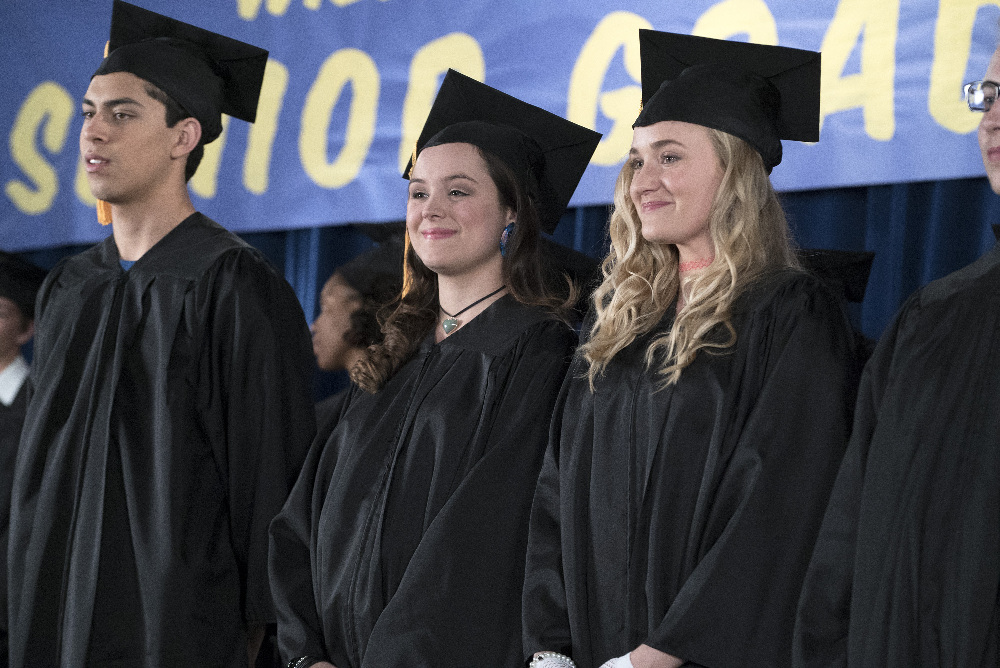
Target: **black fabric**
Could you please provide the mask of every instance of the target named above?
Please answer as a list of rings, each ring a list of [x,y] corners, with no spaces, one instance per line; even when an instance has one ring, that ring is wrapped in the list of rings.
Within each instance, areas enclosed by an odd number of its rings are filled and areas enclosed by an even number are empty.
[[[859,367],[842,304],[811,275],[789,271],[771,276],[738,300],[732,318],[738,341],[728,354],[699,354],[674,386],[664,389],[644,362],[648,342],[671,326],[672,316],[618,353],[590,392],[582,359],[574,360],[557,403],[550,442],[533,505],[524,594],[525,656],[542,649],[570,654],[580,668],[593,668],[644,643],[697,665],[776,667],[790,663],[792,626],[800,584],[848,435]]]
[[[14,468],[18,444],[25,416],[29,383],[25,382],[21,387],[10,406],[6,406],[0,403],[0,567],[5,575],[7,567],[7,541],[9,533],[10,502]],[[7,599],[7,581],[5,577],[0,577],[0,668],[8,666],[7,632],[8,626],[6,603]]]
[[[271,528],[271,576],[279,620],[279,640],[283,657],[322,656],[340,668],[398,668],[418,666],[512,666],[521,664],[520,597],[530,504],[545,445],[550,414],[575,338],[566,326],[506,295],[438,345],[430,335],[416,354],[378,393],[368,394],[355,387],[350,402],[328,440],[315,442],[291,497]]]
[[[317,430],[315,440],[325,443],[332,433],[349,402],[350,396],[350,386],[318,402],[315,408],[316,412]]]
[[[388,240],[364,252],[338,268],[337,271],[348,285],[368,301],[387,303],[397,297],[403,285],[404,249],[403,233],[401,232],[398,238]]]
[[[781,139],[815,142],[819,140],[820,94],[820,56],[819,52],[642,29],[639,33],[643,108],[632,127],[645,126],[667,120],[682,121],[720,130],[744,139],[760,153],[768,172],[782,160]]]
[[[155,85],[201,123],[203,132],[202,143],[209,143],[220,136],[222,112],[249,122],[254,121],[268,55],[266,50],[214,33],[119,0],[114,1],[108,54],[93,76],[125,71]]]
[[[832,249],[799,249],[796,254],[805,269],[815,275],[836,294],[842,294],[848,302],[861,303],[864,299],[875,254],[871,252],[838,250]]]
[[[30,401],[15,472],[10,531],[9,607],[13,666],[245,666],[248,626],[274,620],[266,570],[267,524],[284,502],[316,427],[309,387],[311,348],[303,314],[289,286],[254,249],[205,217],[194,213],[150,249],[126,274],[112,238],[56,266],[40,292]]]
[[[34,319],[34,304],[37,292],[47,273],[42,269],[16,255],[0,250],[0,296],[12,300],[25,318]]]
[[[796,629],[795,666],[1000,666],[1000,414],[998,410],[1000,347],[1000,248],[996,248],[966,268],[926,286],[909,299],[881,340],[863,375],[851,441],[836,483],[803,589]]]
[[[682,121],[720,130],[745,140],[760,154],[768,173],[782,160],[782,147],[777,126],[780,103],[780,94],[775,86],[763,77],[736,69],[729,65],[699,64],[684,70],[678,78],[663,82],[659,90],[644,106],[632,127],[644,127],[663,121]]]

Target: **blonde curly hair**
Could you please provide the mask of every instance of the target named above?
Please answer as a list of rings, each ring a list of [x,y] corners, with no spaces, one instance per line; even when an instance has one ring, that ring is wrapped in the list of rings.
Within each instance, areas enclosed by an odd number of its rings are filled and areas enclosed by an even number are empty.
[[[684,368],[693,362],[699,352],[721,352],[736,343],[736,332],[730,320],[733,303],[759,278],[778,269],[799,267],[792,245],[788,225],[759,153],[743,140],[722,131],[706,128],[724,173],[709,214],[709,230],[715,250],[715,259],[708,267],[685,283],[686,302],[677,314],[669,331],[654,338],[646,350],[646,364],[650,369],[659,361],[657,372],[664,380],[663,387],[677,383]],[[658,324],[678,297],[680,286],[678,251],[674,245],[649,242],[642,237],[640,220],[629,193],[633,171],[627,160],[617,179],[609,231],[612,246],[602,265],[604,280],[592,295],[596,316],[589,338],[578,350],[589,364],[588,377],[591,385],[617,353]]]

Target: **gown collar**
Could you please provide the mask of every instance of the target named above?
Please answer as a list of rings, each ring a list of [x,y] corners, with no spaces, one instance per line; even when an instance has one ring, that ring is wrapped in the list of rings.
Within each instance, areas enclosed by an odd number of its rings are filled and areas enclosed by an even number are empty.
[[[9,407],[13,402],[21,388],[29,373],[29,367],[23,356],[19,356],[4,369],[0,373],[0,404]]]

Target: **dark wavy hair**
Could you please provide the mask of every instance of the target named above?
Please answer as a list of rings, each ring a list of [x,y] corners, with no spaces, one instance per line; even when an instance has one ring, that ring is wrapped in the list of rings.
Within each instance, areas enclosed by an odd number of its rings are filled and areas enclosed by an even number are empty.
[[[193,116],[161,89],[150,83],[144,81],[144,87],[147,94],[154,99],[162,103],[166,107],[165,119],[167,128],[173,127],[182,120]],[[185,167],[185,180],[189,181],[195,173],[204,155],[204,144],[200,140],[198,144],[188,155]]]
[[[343,336],[344,340],[353,347],[362,348],[381,343],[384,339],[378,317],[378,313],[388,304],[399,296],[400,287],[397,279],[389,275],[381,275],[375,278],[370,290],[366,293],[357,292],[361,303],[350,315],[350,326]]]
[[[579,290],[568,276],[561,276],[557,270],[543,263],[539,250],[540,223],[536,206],[510,168],[496,156],[477,147],[478,152],[485,162],[490,176],[497,188],[501,205],[515,211],[516,225],[502,262],[502,276],[509,293],[520,303],[544,308],[555,318],[570,322]],[[383,342],[368,348],[362,360],[351,369],[351,379],[367,392],[376,392],[410,359],[422,341],[435,326],[439,313],[437,275],[424,265],[413,249],[408,234],[405,239],[403,288],[400,297],[381,311]]]

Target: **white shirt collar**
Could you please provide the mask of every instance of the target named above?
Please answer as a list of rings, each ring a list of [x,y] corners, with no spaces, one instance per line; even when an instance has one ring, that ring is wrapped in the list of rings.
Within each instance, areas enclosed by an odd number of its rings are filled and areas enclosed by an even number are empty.
[[[29,374],[29,366],[23,357],[19,355],[16,359],[0,372],[0,402],[5,406],[10,406],[13,402]]]

